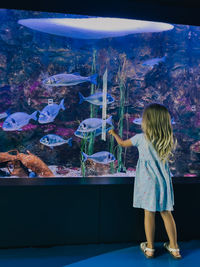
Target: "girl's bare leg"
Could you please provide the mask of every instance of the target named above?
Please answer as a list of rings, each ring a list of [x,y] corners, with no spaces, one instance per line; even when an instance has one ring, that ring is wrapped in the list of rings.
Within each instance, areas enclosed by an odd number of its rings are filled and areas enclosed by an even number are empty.
[[[165,226],[166,231],[170,241],[169,245],[171,248],[175,248],[175,249],[179,248],[177,242],[177,236],[176,225],[172,214],[171,211],[164,211],[160,212],[162,218]],[[178,256],[181,254],[178,252],[173,252],[174,256]]]
[[[147,247],[152,249],[154,248],[154,244],[155,228],[155,212],[147,211],[149,210],[144,210],[144,223],[145,231],[147,242]],[[146,253],[148,256],[152,256],[153,254],[153,252],[146,251]]]

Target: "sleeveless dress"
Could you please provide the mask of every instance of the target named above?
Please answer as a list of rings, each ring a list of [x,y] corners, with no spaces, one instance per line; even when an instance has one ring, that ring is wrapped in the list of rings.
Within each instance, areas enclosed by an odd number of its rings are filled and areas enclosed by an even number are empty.
[[[144,133],[140,133],[142,134],[137,134],[130,139],[133,145],[137,147],[139,151],[139,158],[137,163],[135,180],[134,184],[133,207],[145,209],[151,211],[162,211],[166,210],[171,211],[173,210],[174,200],[174,195],[170,171],[168,162],[163,163],[160,158],[158,154],[151,143],[145,137]]]

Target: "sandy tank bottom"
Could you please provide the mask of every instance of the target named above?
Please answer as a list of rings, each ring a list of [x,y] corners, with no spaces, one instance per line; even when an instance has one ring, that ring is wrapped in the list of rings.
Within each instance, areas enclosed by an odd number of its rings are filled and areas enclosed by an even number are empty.
[[[67,172],[62,174],[57,173],[58,169],[58,166],[54,165],[52,165],[48,166],[51,171],[52,171],[55,176],[51,178],[58,178],[56,177],[63,178],[67,178],[65,177],[72,178],[83,178],[82,174],[81,173],[81,168],[64,168],[64,172]],[[128,170],[124,173],[120,172],[112,174],[101,175],[101,177],[134,177],[136,173],[135,170],[131,170],[133,169],[129,170]],[[21,178],[17,176],[6,176],[4,177],[0,177],[3,178]],[[7,169],[6,168],[2,168],[3,171],[7,171]],[[90,175],[92,176],[86,176],[89,177],[100,177],[98,176],[94,176]],[[42,178],[40,177],[34,177],[37,178]],[[29,177],[26,178],[29,179]]]

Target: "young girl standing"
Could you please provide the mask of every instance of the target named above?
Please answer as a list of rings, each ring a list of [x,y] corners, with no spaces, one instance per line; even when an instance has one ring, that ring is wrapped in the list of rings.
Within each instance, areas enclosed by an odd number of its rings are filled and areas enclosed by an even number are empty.
[[[173,138],[173,134],[170,115],[167,109],[163,105],[157,104],[151,104],[145,108],[142,118],[142,127],[143,133],[137,134],[133,137],[124,141],[116,134],[114,130],[110,130],[109,133],[113,135],[119,145],[123,147],[136,146],[139,151],[139,159],[137,163],[134,187],[134,195],[133,206],[135,207],[144,209],[144,223],[146,238],[147,242],[140,243],[140,247],[146,257],[150,258],[154,257],[154,252],[155,216],[156,211],[159,211],[164,222],[165,228],[169,238],[169,243],[164,243],[164,246],[171,255],[176,259],[180,259],[181,257],[177,242],[177,236],[176,225],[172,213],[174,202],[173,188],[169,168],[168,159],[175,147],[175,143]]]

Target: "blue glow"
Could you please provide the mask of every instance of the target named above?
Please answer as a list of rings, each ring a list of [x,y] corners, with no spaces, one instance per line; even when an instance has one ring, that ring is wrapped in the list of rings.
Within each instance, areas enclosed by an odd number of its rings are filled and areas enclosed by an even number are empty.
[[[164,23],[147,21],[126,19],[96,17],[98,18],[53,18],[43,19],[45,18],[37,19],[23,19],[18,21],[18,23],[31,29],[47,33],[63,36],[74,38],[85,39],[97,39],[123,36],[136,33],[159,32],[170,30],[174,28],[174,26],[170,24]]]

